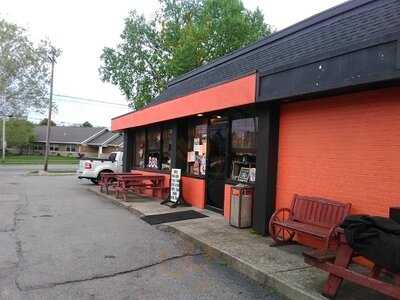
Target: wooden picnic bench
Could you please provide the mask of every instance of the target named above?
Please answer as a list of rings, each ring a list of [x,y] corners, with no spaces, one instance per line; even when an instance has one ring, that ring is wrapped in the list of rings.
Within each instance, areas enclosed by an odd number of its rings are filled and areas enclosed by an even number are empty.
[[[100,174],[100,180],[98,184],[99,184],[100,188],[100,192],[103,192],[103,189],[105,189],[107,194],[109,194],[109,187],[113,185],[113,183],[115,183],[117,179],[117,175],[132,175],[136,176],[143,175],[140,173],[134,172],[130,171],[132,172],[121,172],[117,173],[111,172],[104,172]]]
[[[370,274],[365,274],[349,269],[354,257],[359,256],[349,245],[346,240],[343,229],[339,227],[335,229],[336,233],[333,237],[337,243],[338,246],[335,252],[331,252],[324,250],[314,250],[303,253],[305,260],[305,262],[329,273],[329,275],[323,289],[323,295],[329,298],[334,298],[343,280],[344,279],[365,287],[370,288],[395,299],[400,299],[400,274],[396,273],[392,273],[385,269],[376,265],[372,269]],[[390,274],[393,278],[393,283],[382,280],[381,275],[384,273]]]
[[[274,246],[291,243],[296,233],[300,233],[304,235],[311,236],[325,242],[325,249],[329,248],[330,235],[334,234],[336,228],[350,212],[351,203],[343,203],[327,199],[315,197],[303,196],[295,194],[290,208],[282,208],[277,210],[272,216],[269,223],[269,233],[275,242]]]
[[[122,194],[122,198],[126,201],[127,197],[127,193],[130,191],[142,194],[143,190],[152,190],[152,196],[155,197],[158,191],[161,195],[161,199],[163,196],[165,191],[169,190],[169,188],[164,186],[165,176],[161,175],[139,175],[135,176],[129,175],[116,175],[117,183],[115,188],[116,196],[118,199]]]

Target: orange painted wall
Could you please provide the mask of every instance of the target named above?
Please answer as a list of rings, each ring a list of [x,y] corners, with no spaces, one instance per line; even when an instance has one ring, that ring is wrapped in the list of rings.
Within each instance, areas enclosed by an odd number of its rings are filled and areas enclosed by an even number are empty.
[[[169,120],[201,113],[209,112],[242,105],[253,103],[255,102],[256,84],[256,73],[245,77],[244,77],[203,90],[157,105],[153,106],[112,119],[112,130],[115,131],[133,127],[136,127]]]
[[[224,218],[229,221],[230,217],[230,197],[232,185],[228,184],[225,184],[224,195]]]
[[[184,200],[188,203],[195,207],[202,208],[202,210],[205,206],[205,181],[204,179],[189,177],[182,176],[182,188]]]
[[[326,197],[353,204],[352,213],[362,213],[387,216],[389,207],[400,203],[400,88],[389,88],[378,90],[349,94],[322,99],[281,105],[278,172],[277,189],[277,207],[289,207],[294,193]]]

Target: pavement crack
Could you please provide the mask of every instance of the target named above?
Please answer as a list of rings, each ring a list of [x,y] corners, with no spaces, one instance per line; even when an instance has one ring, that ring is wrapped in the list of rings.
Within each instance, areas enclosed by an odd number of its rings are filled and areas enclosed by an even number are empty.
[[[19,290],[24,292],[41,289],[48,288],[53,288],[57,286],[67,285],[70,284],[86,282],[96,280],[116,277],[122,275],[128,274],[148,269],[167,262],[189,257],[199,256],[204,254],[200,252],[198,253],[188,253],[180,255],[169,257],[165,259],[146,265],[135,268],[108,274],[95,275],[87,278],[78,279],[74,280],[69,280],[61,282],[56,282],[45,284],[27,287],[21,287],[20,283],[16,283]]]
[[[14,226],[13,228],[15,241],[16,245],[16,249],[17,261],[16,266],[17,270],[19,269],[23,260],[22,249],[22,243],[20,239],[18,238],[17,223],[18,216],[21,210],[25,209],[29,204],[28,198],[26,194],[24,194],[24,198],[25,202],[24,204],[17,207],[14,212]],[[15,277],[14,281],[16,286],[19,291],[23,291],[18,282],[17,277]]]

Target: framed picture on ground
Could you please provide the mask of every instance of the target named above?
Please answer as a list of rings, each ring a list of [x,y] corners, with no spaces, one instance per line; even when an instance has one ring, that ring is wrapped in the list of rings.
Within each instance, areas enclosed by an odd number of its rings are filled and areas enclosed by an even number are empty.
[[[239,177],[238,175],[238,180],[239,182],[243,182],[247,183],[249,181],[250,173],[250,168],[248,168],[242,167],[240,170]]]

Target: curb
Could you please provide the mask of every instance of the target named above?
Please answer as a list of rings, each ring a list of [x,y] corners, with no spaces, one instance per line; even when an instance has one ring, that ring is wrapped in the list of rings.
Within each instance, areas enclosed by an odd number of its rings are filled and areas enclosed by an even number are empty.
[[[130,212],[136,216],[140,218],[144,216],[146,216],[138,210],[133,208],[128,204],[126,204],[118,200],[112,196],[110,195],[105,194],[99,191],[97,188],[95,189],[88,187],[87,190],[91,192],[96,194],[96,195],[104,198],[109,200],[114,204],[120,207],[122,207],[126,209]]]
[[[195,238],[176,228],[173,225],[162,224],[154,226],[159,230],[166,232],[173,233],[179,236],[183,239],[194,244],[202,250],[204,254],[213,259],[222,261],[232,268],[263,286],[272,289],[285,298],[292,300],[327,300],[325,297],[309,293],[307,291],[294,286],[289,282],[282,279],[276,276],[272,273],[266,273],[255,266],[245,262],[239,258],[235,257],[224,251],[211,246],[196,238]],[[127,204],[123,203],[112,196],[105,194],[91,188],[86,189],[100,196],[109,200],[116,205],[124,208],[133,214],[139,217],[145,216],[144,214]]]

